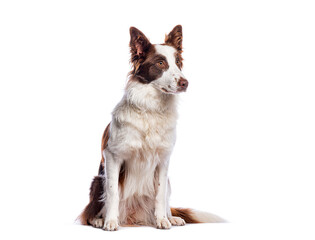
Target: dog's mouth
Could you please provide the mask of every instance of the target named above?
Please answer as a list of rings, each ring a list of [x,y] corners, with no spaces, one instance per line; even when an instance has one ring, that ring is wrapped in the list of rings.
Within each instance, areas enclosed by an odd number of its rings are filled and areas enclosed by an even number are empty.
[[[163,88],[161,88],[162,91],[166,93],[170,93],[169,92],[167,89]]]
[[[167,94],[174,94],[172,95],[177,94],[179,94],[183,92],[186,92],[186,89],[177,89],[177,91],[171,91],[164,88],[161,88],[161,91]]]
[[[161,87],[161,91],[167,94],[176,94],[179,92],[170,91],[172,90],[167,90],[167,89],[163,87],[162,89]]]

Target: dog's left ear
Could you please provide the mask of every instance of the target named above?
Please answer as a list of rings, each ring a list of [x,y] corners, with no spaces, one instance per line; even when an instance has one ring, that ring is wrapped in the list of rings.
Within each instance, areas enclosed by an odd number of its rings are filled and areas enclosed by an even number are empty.
[[[182,52],[182,41],[183,37],[182,32],[182,26],[180,25],[178,25],[173,28],[173,29],[169,34],[165,36],[165,43],[174,47],[179,51]]]

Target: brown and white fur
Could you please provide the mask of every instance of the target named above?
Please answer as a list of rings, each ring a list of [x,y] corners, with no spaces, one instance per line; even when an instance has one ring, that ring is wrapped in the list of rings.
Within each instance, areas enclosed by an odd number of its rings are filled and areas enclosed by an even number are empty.
[[[189,209],[170,208],[169,204],[170,188],[168,177],[168,169],[170,158],[176,137],[177,103],[178,94],[187,90],[188,82],[181,71],[182,67],[182,27],[178,24],[165,38],[165,44],[152,44],[143,33],[134,27],[130,27],[130,43],[132,70],[122,99],[112,112],[112,120],[105,130],[102,139],[102,158],[99,170],[99,175],[94,178],[90,191],[90,202],[80,216],[81,223],[110,231],[117,230],[119,225],[144,225],[155,226],[161,229],[168,229],[173,225],[179,226],[187,223],[210,222],[219,222],[224,221],[218,216]]]

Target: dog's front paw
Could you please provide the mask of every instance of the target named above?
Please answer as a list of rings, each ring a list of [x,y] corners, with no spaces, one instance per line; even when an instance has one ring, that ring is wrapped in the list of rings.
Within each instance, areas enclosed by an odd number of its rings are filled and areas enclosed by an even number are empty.
[[[111,220],[106,220],[104,224],[103,229],[107,231],[114,231],[118,230],[118,227],[119,225],[117,220],[113,220],[113,219]]]
[[[185,222],[182,218],[178,217],[170,217],[169,219],[172,225],[175,226],[181,226],[185,225]]]
[[[158,230],[159,229],[169,229],[171,228],[171,224],[169,220],[167,218],[163,217],[164,218],[157,218],[156,222]]]

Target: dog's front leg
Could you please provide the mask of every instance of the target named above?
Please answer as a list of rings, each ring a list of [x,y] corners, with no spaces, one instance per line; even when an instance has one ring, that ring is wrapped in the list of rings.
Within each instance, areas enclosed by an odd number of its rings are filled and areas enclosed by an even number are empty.
[[[104,230],[113,231],[117,230],[119,225],[118,221],[119,215],[119,195],[118,182],[120,169],[121,165],[121,161],[120,160],[115,158],[112,153],[105,151],[106,157],[106,163],[106,183],[104,187],[105,187],[106,196],[105,201],[105,209],[106,211],[105,216],[105,220],[103,228]]]
[[[163,161],[157,166],[158,176],[158,183],[156,196],[155,207],[155,212],[156,222],[157,228],[162,229],[169,229],[171,226],[171,224],[167,217],[167,213],[166,209],[167,205],[167,197],[168,175],[168,168],[169,162],[168,160],[164,162]]]

